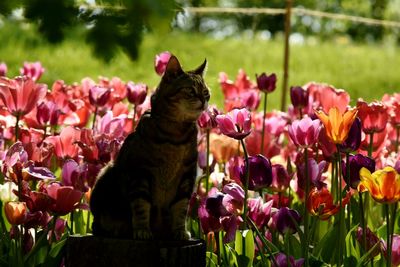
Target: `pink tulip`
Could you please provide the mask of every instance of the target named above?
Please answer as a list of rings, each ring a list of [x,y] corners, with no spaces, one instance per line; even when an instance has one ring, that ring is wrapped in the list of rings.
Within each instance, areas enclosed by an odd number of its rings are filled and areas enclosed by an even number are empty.
[[[341,113],[345,112],[350,102],[350,96],[347,92],[342,89],[337,89],[331,85],[316,83],[311,83],[306,85],[309,96],[309,103],[311,103],[310,107],[316,109],[320,107],[328,114],[330,108],[337,107]]]
[[[42,84],[35,84],[34,80],[30,78],[25,76],[26,77],[17,77],[13,79],[9,79],[5,77],[0,77],[0,98],[11,114],[15,116],[22,116],[32,111],[38,102],[45,97],[47,90],[47,86]]]
[[[235,109],[225,115],[217,115],[216,120],[220,129],[222,133],[230,137],[235,139],[240,140],[244,138],[250,134],[251,130],[251,114],[247,109],[243,108],[241,109]]]
[[[154,61],[155,69],[156,73],[161,76],[163,75],[166,69],[167,64],[171,56],[171,53],[167,51],[165,51],[155,56],[155,63]]]
[[[96,106],[101,107],[105,105],[106,105],[110,98],[111,94],[111,89],[99,86],[94,86],[90,88],[89,93],[89,98],[90,104]]]
[[[21,75],[29,77],[34,81],[38,81],[44,72],[46,70],[44,69],[39,61],[36,62],[25,62],[23,66],[20,70]]]
[[[360,98],[357,102],[358,116],[361,120],[362,124],[362,130],[368,134],[381,132],[385,130],[389,117],[387,107],[381,102],[375,102],[367,103]]]
[[[7,65],[3,62],[1,63],[0,64],[0,77],[2,76],[6,76],[7,72]]]
[[[288,126],[288,132],[290,137],[294,144],[298,146],[303,148],[312,146],[318,141],[318,137],[320,130],[320,120],[313,120],[309,117],[305,117],[304,119],[298,120],[293,121],[291,125]]]
[[[147,94],[148,89],[147,85],[141,83],[137,84],[135,84],[132,82],[128,82],[126,85],[127,95],[128,101],[135,106],[140,105],[145,101]]]

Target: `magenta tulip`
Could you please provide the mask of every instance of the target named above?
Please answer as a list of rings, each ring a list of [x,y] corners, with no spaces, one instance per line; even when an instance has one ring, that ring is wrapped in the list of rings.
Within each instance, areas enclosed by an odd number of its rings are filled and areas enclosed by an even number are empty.
[[[318,140],[319,133],[320,131],[321,125],[319,120],[313,120],[309,117],[305,117],[304,119],[298,120],[293,121],[291,125],[288,126],[288,132],[291,139],[296,146],[303,148],[313,146]]]
[[[163,75],[166,69],[167,64],[171,56],[171,53],[167,51],[165,51],[155,56],[155,63],[154,61],[155,69],[156,73],[161,76]]]
[[[127,93],[127,97],[129,102],[135,106],[140,105],[145,101],[147,94],[148,89],[147,85],[141,83],[137,84],[135,84],[132,82],[128,82],[126,85]]]
[[[240,109],[234,109],[225,115],[217,115],[216,118],[217,123],[222,133],[232,138],[239,140],[243,139],[250,134],[251,130],[251,113],[247,109],[244,108]]]

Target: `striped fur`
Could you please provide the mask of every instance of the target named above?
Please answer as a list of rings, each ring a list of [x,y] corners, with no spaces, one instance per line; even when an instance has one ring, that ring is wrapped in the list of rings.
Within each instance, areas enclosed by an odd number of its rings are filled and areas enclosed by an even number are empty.
[[[90,204],[94,219],[92,227],[95,235],[111,237],[145,240],[154,238],[164,240],[169,239],[182,240],[191,238],[185,227],[186,215],[196,176],[197,150],[197,134],[196,121],[201,112],[206,108],[209,98],[209,91],[203,79],[203,73],[206,66],[206,61],[194,71],[184,72],[176,58],[172,56],[169,62],[165,73],[157,89],[151,98],[152,110],[145,113],[140,120],[135,132],[130,134],[125,140],[116,160],[103,169],[93,190]]]

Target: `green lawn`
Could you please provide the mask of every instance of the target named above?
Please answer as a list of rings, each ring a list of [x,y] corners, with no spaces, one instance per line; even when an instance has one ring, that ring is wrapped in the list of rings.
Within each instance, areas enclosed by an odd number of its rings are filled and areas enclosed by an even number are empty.
[[[167,50],[177,55],[185,69],[192,69],[199,65],[206,57],[209,63],[206,79],[213,92],[212,101],[221,106],[222,98],[218,81],[218,73],[224,70],[233,80],[240,68],[244,69],[253,81],[256,74],[276,72],[278,76],[278,90],[269,97],[269,108],[280,108],[283,56],[283,41],[279,39],[267,41],[256,38],[233,38],[221,40],[212,39],[202,35],[174,32],[161,36],[147,34],[141,48],[141,56],[137,62],[131,62],[121,51],[109,65],[93,57],[89,46],[85,44],[82,34],[70,34],[70,38],[60,45],[56,46],[49,45],[43,41],[28,27],[22,30],[14,25],[5,25],[0,30],[0,62],[5,61],[9,68],[9,76],[17,75],[24,61],[40,61],[47,70],[40,81],[51,84],[58,79],[62,79],[68,83],[77,82],[87,76],[96,79],[99,75],[108,77],[119,76],[125,81],[144,82],[151,88],[157,86],[159,78],[155,73],[153,67],[154,54]],[[315,44],[291,45],[290,80],[289,85],[302,85],[310,81],[325,82],[349,91],[354,102],[359,96],[367,100],[380,99],[385,92],[391,93],[400,91],[400,73],[398,69],[400,65],[400,48],[389,45],[358,45],[349,43],[325,42]]]

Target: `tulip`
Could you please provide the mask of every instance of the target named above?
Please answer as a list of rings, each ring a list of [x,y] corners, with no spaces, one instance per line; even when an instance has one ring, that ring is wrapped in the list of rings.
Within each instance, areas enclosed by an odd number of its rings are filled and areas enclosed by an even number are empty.
[[[225,195],[223,193],[219,192],[216,193],[208,197],[205,202],[205,207],[208,213],[217,218],[229,215],[229,213],[226,209],[222,204],[223,199]]]
[[[270,219],[271,212],[273,204],[273,200],[263,203],[263,202],[260,196],[259,198],[254,198],[248,199],[249,212],[248,215],[250,219],[261,229],[268,224],[268,220]]]
[[[263,72],[260,76],[256,75],[257,85],[258,89],[265,93],[270,93],[274,91],[276,87],[276,83],[277,79],[275,72],[270,75],[269,76],[264,73]]]
[[[18,199],[16,195],[12,192],[15,190],[18,190],[18,188],[15,183],[11,182],[5,182],[4,184],[0,184],[0,202],[1,202],[5,203],[10,201],[14,201]]]
[[[55,200],[54,204],[50,208],[53,212],[60,216],[66,215],[72,211],[77,208],[83,195],[81,191],[75,189],[71,186],[62,186],[57,183],[52,183],[46,187],[47,192],[50,197]]]
[[[365,232],[366,236],[365,241],[366,239],[366,251],[370,251],[377,243],[381,243],[382,241],[371,231],[369,227],[366,227],[366,231]],[[363,241],[363,229],[360,227],[358,227],[356,233],[356,238],[358,242],[362,245]],[[373,252],[371,252],[370,258],[372,258],[376,256],[381,252],[383,244],[381,244],[376,247]]]
[[[299,86],[292,86],[290,89],[290,96],[292,104],[294,107],[295,108],[300,109],[306,106],[307,106],[308,102],[308,96],[309,98],[308,91],[303,88]]]
[[[66,157],[75,158],[78,154],[79,148],[77,143],[80,139],[81,131],[71,126],[67,126],[61,130],[60,135],[56,136],[50,136],[46,138],[44,142],[52,144],[54,147],[56,156],[59,158],[68,158]]]
[[[208,107],[207,109],[202,112],[197,121],[197,123],[200,128],[207,129],[211,129],[217,127],[216,116],[219,115],[219,111],[214,107]]]
[[[349,163],[348,163],[350,170],[350,174],[349,181],[345,181],[350,183],[347,185],[354,189],[357,189],[360,182],[360,172],[361,168],[365,167],[366,168],[371,172],[375,172],[375,161],[372,159],[368,157],[361,154],[358,154],[354,155],[350,155],[349,158]],[[343,163],[342,166],[342,171],[343,177],[347,177],[346,176],[347,165]]]
[[[0,77],[0,97],[4,104],[12,115],[18,117],[22,116],[30,112],[36,105],[40,100],[44,98],[47,92],[47,86],[40,84],[35,84],[34,80],[28,77],[24,76],[25,77],[17,77],[13,79],[9,79],[5,77]]]
[[[250,134],[251,130],[251,114],[247,109],[243,108],[241,109],[235,109],[229,112],[225,115],[217,115],[216,118],[217,123],[222,133],[232,138],[239,140],[243,139]]]
[[[308,178],[311,184],[319,189],[320,189],[327,185],[322,181],[322,173],[323,173],[326,166],[326,161],[322,161],[318,163],[312,158],[308,160]],[[304,190],[305,188],[306,181],[307,177],[305,177],[305,167],[306,169],[305,163],[303,163],[297,168],[298,185],[300,189]]]
[[[45,70],[42,66],[40,62],[38,61],[39,62],[35,62],[29,63],[31,62],[25,62],[23,66],[20,70],[21,75],[26,76],[30,78],[34,81],[36,81],[40,79]]]
[[[222,192],[226,194],[222,200],[222,204],[226,209],[229,213],[236,215],[240,215],[243,211],[244,202],[245,194],[244,190],[238,184],[234,183],[230,183],[224,186]]]
[[[295,260],[293,256],[288,256],[281,252],[274,256],[275,260],[275,261],[272,262],[272,267],[285,267],[289,266],[296,267],[302,267],[304,263],[304,259],[303,258],[296,260]],[[287,262],[288,260],[289,258],[289,263]]]
[[[362,124],[362,130],[367,134],[382,132],[386,127],[389,118],[387,110],[387,107],[380,102],[372,102],[369,104],[361,99],[359,99],[357,103],[357,107],[359,111],[358,116],[361,120]]]
[[[320,191],[316,188],[313,188],[310,192],[307,204],[307,209],[312,215],[317,216],[322,220],[328,220],[331,216],[336,214],[340,209],[340,205],[333,204],[333,198],[331,194],[327,188],[323,187]],[[349,202],[351,196],[349,191],[341,202],[343,208]]]
[[[375,171],[371,175],[371,171],[364,167],[361,168],[360,172],[361,184],[368,190],[375,201],[382,203],[394,203],[400,200],[400,174],[392,167],[388,166],[383,169]]]
[[[11,225],[18,225],[22,224],[26,221],[27,215],[27,207],[25,202],[11,201],[4,204],[4,211],[7,219]]]
[[[58,107],[56,103],[52,101],[47,101],[40,103],[37,107],[36,119],[42,126],[46,126],[48,124],[52,126],[54,126],[58,124],[58,119],[62,113],[61,109],[59,108]]]
[[[397,172],[398,173],[400,173],[400,160],[396,160],[398,161],[396,162],[394,168]]]
[[[391,260],[392,266],[400,266],[400,235],[396,234],[394,234],[392,238],[392,255]]]
[[[349,133],[351,127],[356,117],[357,113],[357,109],[351,109],[347,111],[342,114],[337,107],[332,107],[329,111],[328,115],[321,111],[316,111],[316,114],[321,121],[324,125],[328,137],[333,143],[338,144],[342,144],[346,139]]]
[[[128,101],[135,106],[140,105],[145,101],[147,94],[148,89],[147,85],[143,84],[135,84],[132,82],[128,82],[126,85],[127,95]]]
[[[166,69],[166,67],[171,56],[172,56],[170,52],[166,51],[156,55],[154,64],[156,73],[161,76],[163,75]]]
[[[361,121],[359,118],[355,118],[355,119],[349,131],[348,136],[343,143],[339,145],[339,150],[343,152],[348,152],[355,151],[360,147],[361,141]]]
[[[3,76],[5,77],[7,73],[7,65],[3,62],[1,62],[0,65],[0,77]]]
[[[295,222],[299,225],[301,221],[301,217],[299,213],[296,210],[290,209],[286,207],[281,207],[278,212],[273,215],[273,217],[274,223],[278,231],[283,235],[287,233],[293,234],[297,232],[297,228],[296,227]]]
[[[291,177],[288,173],[285,167],[280,164],[273,164],[272,167],[272,182],[270,187],[272,191],[279,192],[283,192],[289,187],[291,179]]]
[[[309,117],[305,117],[304,119],[298,120],[293,121],[291,125],[288,126],[288,132],[291,139],[295,145],[304,148],[312,146],[317,142],[320,129],[320,120],[313,120]]]
[[[97,107],[101,107],[107,104],[108,100],[110,99],[111,91],[109,88],[107,88],[99,86],[94,86],[90,88],[89,93],[89,98],[90,104],[95,106]]]
[[[249,157],[249,180],[248,189],[256,191],[270,186],[272,182],[272,169],[271,164],[269,159],[259,153],[258,155]],[[243,165],[240,171],[240,175],[242,184],[245,184],[246,167],[247,166]]]
[[[218,163],[225,163],[229,161],[232,157],[238,154],[238,145],[237,141],[224,135],[214,134],[216,133],[211,133],[210,136],[210,151],[214,158]]]

